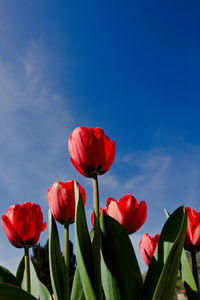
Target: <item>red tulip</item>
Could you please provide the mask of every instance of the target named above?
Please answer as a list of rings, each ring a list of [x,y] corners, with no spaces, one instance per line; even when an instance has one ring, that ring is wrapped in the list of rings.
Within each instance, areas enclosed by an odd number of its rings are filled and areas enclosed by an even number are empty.
[[[110,140],[105,134],[103,130],[99,128],[91,128],[91,129],[84,127],[77,127],[71,134],[69,138],[68,145],[69,152],[71,157],[71,162],[75,167],[83,176],[92,178],[97,175],[101,175],[107,172],[110,168],[113,162],[115,156],[116,148],[115,142]]]
[[[187,230],[186,234],[185,245],[184,246],[186,250],[191,251],[191,250],[200,251],[200,213],[189,207],[186,207],[187,215]]]
[[[153,237],[151,237],[147,232],[142,238],[142,239],[139,244],[139,248],[140,248],[141,255],[144,261],[147,265],[149,265],[153,256],[159,240],[160,236],[160,234],[158,234]]]
[[[13,205],[7,210],[6,214],[1,217],[2,226],[7,237],[13,246],[20,248],[27,246],[30,247],[34,245],[38,242],[41,232],[46,229],[46,223],[43,223],[43,215],[40,206],[34,203],[28,202],[21,205]]]
[[[75,216],[75,204],[74,185],[74,181],[72,180],[64,183],[62,182],[55,182],[52,186],[48,191],[48,201],[50,209],[54,217],[59,223],[64,224],[69,224],[74,222]],[[84,205],[85,205],[86,199],[86,195],[85,190],[81,187],[79,183],[77,183],[78,186],[81,194]]]
[[[128,234],[131,234],[137,231],[144,223],[146,219],[147,215],[147,207],[146,202],[142,201],[138,204],[137,200],[132,195],[128,194],[124,196],[117,202],[114,198],[108,198],[107,200],[107,204],[106,209],[104,209],[105,213],[110,216],[117,220],[127,231]],[[92,224],[93,226],[93,214],[91,217]]]

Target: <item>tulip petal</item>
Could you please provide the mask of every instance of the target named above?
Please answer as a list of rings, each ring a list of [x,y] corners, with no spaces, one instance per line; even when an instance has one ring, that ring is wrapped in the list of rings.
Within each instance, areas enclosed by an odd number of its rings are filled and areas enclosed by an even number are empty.
[[[187,226],[187,230],[185,243],[185,247],[188,251],[189,250],[193,247],[195,247],[198,252],[200,249],[200,214],[190,207],[188,207],[186,208],[187,214],[187,221],[188,219]]]
[[[101,173],[99,174],[101,175],[107,172],[110,168],[111,167],[114,160],[114,159],[116,152],[116,145],[114,141],[113,140],[110,144],[109,142],[110,145],[106,147],[106,156],[107,154],[106,161],[104,163],[104,167]]]
[[[118,202],[119,204],[123,209],[123,210],[127,212],[127,214],[129,214],[133,212],[138,205],[138,203],[135,197],[129,194],[127,194],[121,198]]]
[[[2,226],[6,235],[8,239],[12,245],[18,248],[20,248],[22,247],[21,243],[21,239],[20,237],[15,230],[12,225],[9,219],[6,215],[3,215],[1,218],[1,220]]]
[[[147,265],[149,265],[153,256],[158,243],[159,237],[160,239],[160,234],[158,234],[153,237],[152,237],[147,233],[143,235],[142,239],[139,244],[139,248],[140,248],[141,255],[144,261]]]
[[[128,229],[128,233],[130,234],[136,232],[144,223],[147,217],[147,206],[145,202],[143,201],[141,201],[136,208],[133,213],[132,217],[132,221]]]
[[[105,212],[107,214],[111,217],[118,221],[121,225],[123,221],[123,211],[119,205],[118,204],[116,200],[112,198],[108,198],[106,207]]]

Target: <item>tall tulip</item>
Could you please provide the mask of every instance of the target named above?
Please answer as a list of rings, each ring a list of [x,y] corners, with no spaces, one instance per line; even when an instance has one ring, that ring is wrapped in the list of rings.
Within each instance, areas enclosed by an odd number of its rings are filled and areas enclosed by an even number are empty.
[[[69,152],[71,157],[71,161],[74,166],[83,176],[92,178],[97,175],[101,175],[107,172],[110,168],[113,162],[115,156],[116,148],[115,142],[110,140],[105,134],[101,128],[95,128],[77,127],[71,134],[69,138],[68,145]]]
[[[187,215],[187,229],[185,242],[184,247],[186,250],[190,251],[192,259],[192,265],[193,275],[200,295],[200,289],[199,284],[198,273],[196,257],[196,253],[200,250],[200,211],[199,213],[195,210],[190,207],[186,207]]]
[[[48,201],[50,209],[52,213],[52,214],[57,221],[62,224],[69,224],[74,222],[75,216],[75,203],[74,186],[74,182],[75,181],[72,180],[65,182],[64,183],[59,181],[54,183],[48,191]],[[78,182],[77,184],[78,186],[81,194],[84,205],[85,205],[86,199],[86,195],[85,191]]]
[[[101,128],[95,128],[77,127],[71,134],[69,138],[68,145],[68,149],[71,157],[71,161],[74,166],[83,176],[88,177],[93,179],[94,219],[94,237],[93,241],[94,253],[94,258],[96,266],[96,273],[98,284],[98,294],[100,299],[103,299],[103,295],[101,285],[101,279],[100,256],[100,238],[99,215],[99,199],[98,180],[97,176],[102,175],[107,172],[110,168],[114,160],[116,149],[115,142],[110,140]]]
[[[149,266],[149,265],[151,261],[158,243],[160,236],[160,234],[158,234],[153,237],[152,237],[147,233],[143,235],[142,239],[139,244],[139,248],[140,248],[141,255],[145,263]]]
[[[34,203],[28,202],[21,205],[12,205],[7,211],[5,215],[2,215],[1,220],[2,226],[7,237],[10,242],[14,246],[18,248],[24,248],[25,254],[25,260],[26,282],[26,286],[27,292],[30,292],[30,272],[29,251],[29,247],[34,246],[38,242],[41,232],[46,229],[46,223],[43,223],[43,215],[40,206]]]
[[[74,222],[75,216],[75,200],[74,185],[75,181],[71,180],[63,183],[59,181],[54,183],[48,191],[48,195],[47,196],[50,209],[52,214],[56,220],[60,223],[64,225],[64,259],[66,270],[66,288],[67,292],[66,299],[70,299],[69,292],[69,225]],[[85,206],[86,198],[86,194],[84,190],[78,182],[77,184],[82,197],[83,203]]]

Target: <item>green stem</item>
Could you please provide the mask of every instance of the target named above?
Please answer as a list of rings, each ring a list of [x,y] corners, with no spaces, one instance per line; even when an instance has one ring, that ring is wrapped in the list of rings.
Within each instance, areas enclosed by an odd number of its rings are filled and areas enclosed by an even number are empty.
[[[196,254],[194,250],[191,251],[192,263],[192,270],[194,278],[198,291],[199,295],[200,293],[199,282],[198,275],[197,262],[196,258]]]
[[[100,233],[99,214],[99,195],[98,180],[96,175],[93,179],[93,197],[94,203],[93,201],[94,209],[94,235],[93,244],[94,252],[94,256],[96,271],[97,281],[98,295],[98,299],[103,299],[102,289],[101,278],[100,256]]]
[[[66,288],[67,292],[66,299],[68,300],[70,299],[69,294],[69,226],[67,223],[64,228],[64,259],[66,270]]]
[[[26,281],[26,290],[29,294],[31,292],[31,288],[30,273],[30,267],[29,252],[29,248],[27,247],[24,248],[25,252],[25,265]]]

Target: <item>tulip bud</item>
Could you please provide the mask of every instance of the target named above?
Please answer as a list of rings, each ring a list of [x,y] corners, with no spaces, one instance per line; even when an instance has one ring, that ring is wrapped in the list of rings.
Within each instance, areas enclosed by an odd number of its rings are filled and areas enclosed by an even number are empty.
[[[141,255],[145,263],[149,266],[150,263],[153,256],[159,240],[160,236],[160,234],[158,234],[153,237],[151,237],[147,232],[142,238],[142,239],[139,244],[139,248],[140,248]]]
[[[74,185],[74,181],[72,180],[64,183],[62,182],[55,182],[52,186],[48,191],[48,201],[51,212],[54,217],[59,223],[64,224],[70,224],[74,222],[75,216],[75,202]],[[77,184],[81,194],[84,205],[85,205],[86,199],[86,195],[85,191],[78,182]]]

